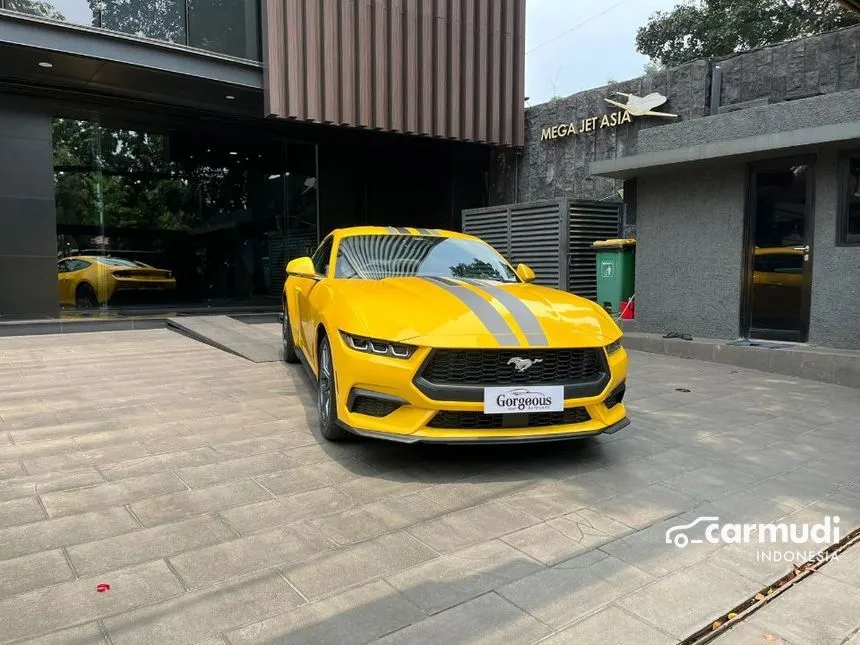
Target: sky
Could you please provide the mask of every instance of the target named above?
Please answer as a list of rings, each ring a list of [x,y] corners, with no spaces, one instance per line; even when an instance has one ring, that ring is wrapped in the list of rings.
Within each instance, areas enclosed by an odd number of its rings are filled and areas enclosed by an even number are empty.
[[[556,96],[564,97],[580,91],[604,85],[611,80],[620,81],[640,76],[648,58],[636,53],[635,36],[638,28],[646,24],[650,16],[657,11],[670,10],[683,0],[526,0],[526,96],[530,98],[527,105],[536,105]]]

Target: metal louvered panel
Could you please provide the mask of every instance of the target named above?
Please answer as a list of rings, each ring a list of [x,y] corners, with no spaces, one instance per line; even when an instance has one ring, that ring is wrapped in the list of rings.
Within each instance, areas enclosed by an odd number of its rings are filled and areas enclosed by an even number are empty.
[[[620,230],[622,204],[617,202],[570,201],[569,210],[569,248],[568,259],[569,275],[568,290],[582,297],[595,300],[597,296],[596,273],[596,252],[591,246],[594,241],[617,238]]]
[[[539,205],[519,205],[511,207],[510,245],[511,251],[508,259],[515,266],[520,263],[528,264],[535,272],[537,284],[558,288],[564,288],[561,260],[564,256],[560,251],[561,245],[561,222],[562,212],[557,202]]]
[[[567,228],[563,222],[566,213],[565,200],[548,200],[539,202],[464,210],[462,214],[463,229],[466,233],[477,236],[495,248],[514,266],[520,263],[528,264],[536,273],[536,283],[562,289],[566,288],[567,268],[563,260],[566,256],[566,241],[560,233]]]
[[[462,214],[463,232],[478,237],[493,247],[507,259],[510,255],[509,233],[510,219],[510,209],[506,206],[466,210]]]
[[[463,230],[467,233],[479,237],[493,246],[515,266],[519,263],[526,263],[536,271],[536,283],[569,291],[586,298],[596,300],[596,254],[591,245],[595,241],[619,237],[622,203],[561,199],[467,210],[462,212]]]

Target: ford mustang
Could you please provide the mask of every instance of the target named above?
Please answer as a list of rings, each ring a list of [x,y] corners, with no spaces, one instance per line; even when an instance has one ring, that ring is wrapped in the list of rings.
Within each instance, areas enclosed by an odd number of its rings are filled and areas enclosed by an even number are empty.
[[[515,270],[497,251],[476,237],[454,232],[400,227],[359,227],[336,230],[326,237],[312,256],[290,261],[283,293],[283,351],[286,362],[302,362],[315,384],[321,435],[334,442],[355,434],[404,442],[497,443],[569,439],[614,432],[629,424],[623,402],[628,362],[619,327],[598,304],[559,290],[533,284],[535,273],[522,263]]]
[[[59,301],[61,305],[75,305],[79,308],[85,309],[97,307],[108,302],[118,293],[136,293],[147,292],[170,293],[176,288],[176,281],[169,270],[156,268],[141,262],[109,256],[75,256],[58,260],[58,283]]]

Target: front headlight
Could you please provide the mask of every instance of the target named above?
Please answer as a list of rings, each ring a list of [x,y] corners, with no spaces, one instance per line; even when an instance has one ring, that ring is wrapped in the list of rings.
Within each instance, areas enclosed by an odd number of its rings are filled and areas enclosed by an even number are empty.
[[[416,348],[415,346],[398,343],[351,334],[341,331],[340,333],[349,347],[355,350],[370,354],[382,356],[388,356],[403,359],[408,359],[414,352]]]
[[[622,348],[622,340],[620,337],[619,339],[606,346],[605,348],[607,355],[611,356]]]

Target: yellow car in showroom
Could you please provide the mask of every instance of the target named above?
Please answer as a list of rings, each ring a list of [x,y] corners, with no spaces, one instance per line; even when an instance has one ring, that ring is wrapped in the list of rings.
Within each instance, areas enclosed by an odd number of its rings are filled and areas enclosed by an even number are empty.
[[[598,304],[566,292],[532,284],[536,274],[522,263],[515,271],[494,249],[476,237],[454,232],[400,227],[359,227],[336,230],[324,239],[313,256],[289,261],[283,296],[283,349],[286,362],[302,362],[317,385],[317,405],[322,436],[335,442],[353,434],[405,442],[494,443],[560,440],[615,432],[629,424],[623,402],[628,365],[619,327]]]
[[[175,291],[176,281],[169,270],[156,268],[140,262],[123,258],[107,256],[74,256],[58,260],[58,291],[60,305],[73,305],[80,309],[94,308],[106,303],[118,293],[130,293],[155,292],[166,293]]]

